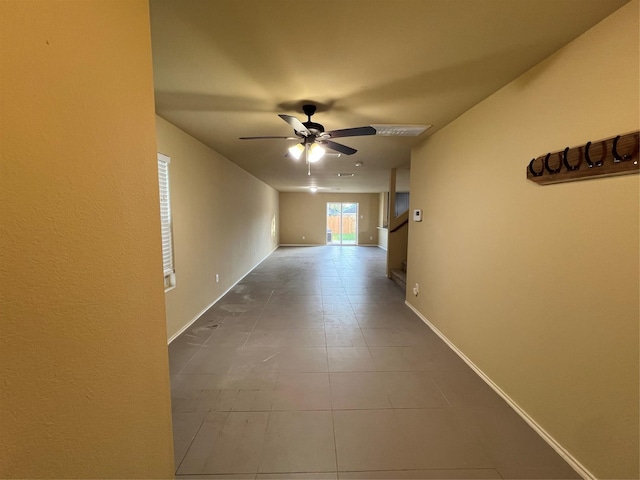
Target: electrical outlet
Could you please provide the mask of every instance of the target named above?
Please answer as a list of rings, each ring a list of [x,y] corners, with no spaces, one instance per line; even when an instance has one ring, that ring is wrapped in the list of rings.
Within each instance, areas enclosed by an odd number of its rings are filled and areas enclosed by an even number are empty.
[[[306,238],[303,234],[302,239],[303,240],[307,239]]]
[[[216,283],[219,283],[219,274],[217,274],[216,273],[215,278]]]
[[[373,236],[370,236],[370,241],[374,240],[373,239]]]

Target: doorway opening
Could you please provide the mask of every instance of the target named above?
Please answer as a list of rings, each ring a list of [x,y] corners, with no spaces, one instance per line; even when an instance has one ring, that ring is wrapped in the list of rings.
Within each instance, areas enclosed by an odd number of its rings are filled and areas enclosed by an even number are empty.
[[[358,219],[358,203],[349,203],[327,202],[327,245],[357,245]]]

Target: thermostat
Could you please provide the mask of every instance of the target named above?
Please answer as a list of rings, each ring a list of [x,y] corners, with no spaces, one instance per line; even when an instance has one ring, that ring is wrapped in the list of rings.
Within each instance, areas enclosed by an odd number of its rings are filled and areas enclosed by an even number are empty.
[[[413,210],[413,221],[417,222],[421,222],[422,220],[422,210],[416,209],[417,210]]]

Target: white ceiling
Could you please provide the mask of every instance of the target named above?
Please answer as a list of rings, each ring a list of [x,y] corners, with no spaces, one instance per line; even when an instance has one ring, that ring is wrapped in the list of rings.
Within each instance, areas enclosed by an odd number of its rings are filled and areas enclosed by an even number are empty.
[[[305,191],[313,185],[322,191],[377,192],[388,190],[389,169],[409,163],[411,148],[622,6],[628,0],[324,0],[150,0],[154,76],[157,113],[279,191]],[[304,163],[284,156],[292,140],[238,140],[242,136],[290,136],[294,130],[276,114],[290,114],[305,122],[300,105],[311,102],[319,106],[313,120],[331,130],[375,124],[430,124],[434,126],[420,137],[349,137],[336,140],[359,151],[352,156],[328,157],[313,165],[310,177]],[[338,172],[354,172],[355,177],[337,177]],[[354,167],[355,161],[363,161],[364,167]]]

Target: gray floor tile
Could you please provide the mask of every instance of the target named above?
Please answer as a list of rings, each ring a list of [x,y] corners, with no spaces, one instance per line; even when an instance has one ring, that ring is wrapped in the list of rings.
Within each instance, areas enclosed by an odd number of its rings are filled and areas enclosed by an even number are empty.
[[[515,412],[509,408],[466,408],[459,410],[467,428],[477,440],[499,471],[519,471],[524,475],[527,470],[537,469],[541,472],[546,471],[545,475],[558,478],[574,478],[575,473],[561,457]]]
[[[274,393],[272,408],[274,410],[331,410],[331,402],[329,376],[327,373],[280,373],[277,387]]]
[[[250,334],[251,333],[244,330],[246,329],[232,328],[225,328],[224,324],[219,330],[208,339],[207,346],[212,347],[240,347],[244,346],[248,339]]]
[[[184,334],[177,338],[168,346],[169,354],[169,362],[170,374],[173,375],[181,373],[184,368],[192,359],[198,351],[205,343],[208,338],[202,339],[194,339],[187,337]]]
[[[322,296],[318,294],[319,295],[305,295],[279,294],[275,294],[270,297],[269,302],[270,305],[279,305],[286,304],[291,305],[295,304],[318,305],[322,305]]]
[[[171,381],[172,407],[173,412],[208,412],[214,404],[220,390],[225,375],[221,373],[215,373],[213,374],[181,374],[173,376]]]
[[[355,315],[349,315],[343,314],[341,315],[324,315],[324,326],[325,330],[336,329],[359,329],[360,327]]]
[[[327,348],[329,367],[329,371],[334,372],[346,372],[369,371],[375,371],[376,369],[373,359],[367,346],[361,347],[331,347]]]
[[[178,470],[178,474],[220,474],[243,473],[256,473],[263,445],[269,414],[265,412],[213,412],[208,415],[187,452]]]
[[[177,478],[282,479],[352,479],[578,478],[574,471],[530,428],[438,337],[404,303],[404,292],[386,278],[386,256],[380,249],[327,247],[279,248],[169,345]]]
[[[339,476],[340,480],[442,480],[462,480],[485,479],[500,479],[509,477],[502,477],[496,469],[439,469],[437,470],[411,470],[389,471],[340,472]]]
[[[508,408],[504,400],[475,373],[469,367],[454,370],[438,371],[433,372],[433,378],[445,397],[452,406],[461,407],[477,407],[481,406],[493,408],[497,408],[501,407]]]
[[[333,411],[338,467],[338,471],[365,471],[419,469],[418,464],[411,452],[411,445],[402,432],[393,410],[355,410],[351,411]]]
[[[329,472],[327,473],[296,473],[262,474],[258,474],[256,477],[257,480],[338,480],[338,472]]]
[[[272,316],[277,315],[298,315],[321,314],[323,313],[323,306],[319,304],[297,303],[299,304],[285,304],[269,304],[264,309],[262,315]]]
[[[581,476],[567,466],[567,468],[560,469],[551,467],[502,467],[498,469],[503,479],[517,480],[521,479],[532,480],[556,480],[581,479]]]
[[[364,328],[360,326],[368,346],[372,347],[387,346],[413,346],[420,345],[424,343],[423,333],[417,329],[393,328]]]
[[[260,316],[254,315],[244,316],[234,317],[230,316],[225,318],[221,327],[221,329],[228,330],[233,330],[240,331],[246,333],[251,333],[255,327]]]
[[[350,316],[355,314],[352,308],[350,303],[323,303],[323,313],[326,315],[348,315]]]
[[[260,373],[246,372],[226,375],[220,386],[219,394],[212,406],[212,410],[217,411],[271,411],[275,389],[280,375],[276,373]]]
[[[241,353],[240,349],[232,347],[226,347],[214,346],[208,347],[206,346],[199,349],[193,357],[182,370],[181,373],[226,373]]]
[[[272,359],[283,351],[283,348],[273,347],[245,347],[237,350],[230,362],[228,373],[235,374],[262,373],[273,372],[273,368]]]
[[[319,411],[306,412],[294,411],[272,412],[270,417],[263,451],[259,466],[259,473],[290,473],[333,472],[337,471],[336,464],[334,439],[331,412]]]
[[[213,474],[208,475],[176,475],[175,478],[177,480],[254,480],[257,476],[254,474],[219,474],[221,475]]]
[[[280,348],[270,356],[263,359],[260,364],[256,366],[257,371],[288,372],[328,372],[327,355],[327,350],[323,347],[294,347],[290,348]]]
[[[408,318],[401,316],[400,317],[391,313],[385,313],[375,312],[377,313],[359,314],[356,315],[358,323],[361,328],[395,328],[414,327],[419,326],[415,318]]]
[[[194,439],[206,417],[208,413],[202,412],[194,413],[173,413],[172,417],[173,429],[174,455],[174,463],[176,470],[179,467],[186,453]]]
[[[393,408],[444,408],[449,406],[449,404],[433,380],[430,373],[426,372],[380,372],[378,374],[385,388]]]
[[[333,304],[341,305],[349,305],[351,304],[349,296],[345,294],[333,294],[335,295],[327,294],[322,294],[322,305],[335,305]]]
[[[436,366],[424,348],[410,346],[406,347],[368,347],[378,371],[430,371],[435,370]]]
[[[323,347],[326,345],[324,329],[302,329],[298,328],[292,329],[266,329],[262,326],[255,329],[249,337],[246,343],[247,347],[256,346],[289,347]]]
[[[330,373],[332,407],[334,410],[355,409],[374,409],[391,408],[391,404],[383,384],[376,372],[351,372],[347,373]]]
[[[412,451],[420,469],[480,468],[494,468],[494,464],[484,453],[479,443],[470,436],[461,420],[453,409],[417,409],[395,410],[400,426],[410,442]]]
[[[325,334],[327,347],[366,347],[366,343],[361,331],[359,328],[342,328],[338,329],[326,329]],[[331,367],[331,357],[329,353],[330,369]]]
[[[314,314],[296,314],[286,313],[276,314],[265,311],[258,321],[256,328],[278,328],[285,329],[292,328],[315,329],[324,329],[324,319],[322,313]]]

